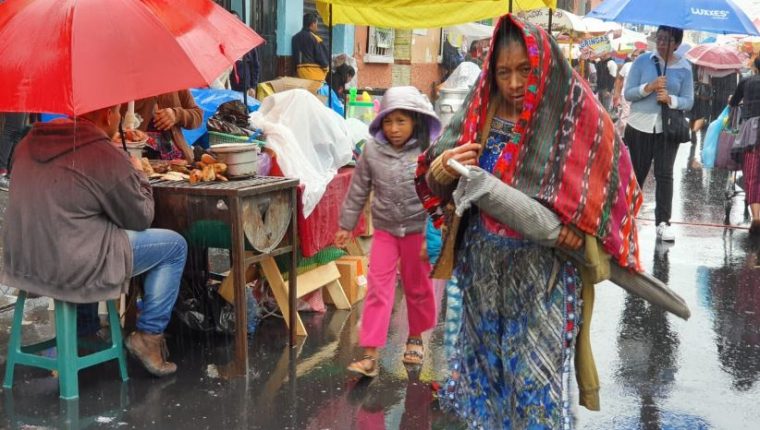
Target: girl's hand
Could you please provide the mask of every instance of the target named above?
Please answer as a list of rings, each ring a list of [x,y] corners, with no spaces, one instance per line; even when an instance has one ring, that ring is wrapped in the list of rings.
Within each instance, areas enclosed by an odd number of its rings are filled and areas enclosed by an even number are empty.
[[[560,232],[556,242],[557,247],[565,248],[571,250],[578,250],[583,244],[583,237],[576,233],[573,229],[566,225],[563,225]]]
[[[334,242],[335,246],[339,248],[345,248],[351,238],[351,232],[347,230],[340,229],[336,234]]]
[[[477,165],[481,145],[477,143],[468,143],[445,151],[441,154],[442,160],[442,165],[447,172],[452,176],[459,177],[459,173],[452,169],[447,163],[452,158],[465,166],[470,165],[474,166]]]

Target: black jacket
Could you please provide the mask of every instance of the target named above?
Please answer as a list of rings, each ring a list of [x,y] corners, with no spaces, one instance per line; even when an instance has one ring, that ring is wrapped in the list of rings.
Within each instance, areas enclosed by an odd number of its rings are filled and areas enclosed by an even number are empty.
[[[306,27],[292,37],[292,54],[295,66],[302,64],[316,64],[323,68],[329,67],[329,57],[326,46]]]

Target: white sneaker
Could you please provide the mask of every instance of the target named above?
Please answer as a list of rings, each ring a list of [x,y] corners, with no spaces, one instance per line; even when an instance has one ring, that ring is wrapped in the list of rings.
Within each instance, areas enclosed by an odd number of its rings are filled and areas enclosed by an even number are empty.
[[[657,239],[668,242],[675,242],[675,235],[673,230],[671,226],[664,222],[661,222],[657,227],[656,231],[657,233]]]

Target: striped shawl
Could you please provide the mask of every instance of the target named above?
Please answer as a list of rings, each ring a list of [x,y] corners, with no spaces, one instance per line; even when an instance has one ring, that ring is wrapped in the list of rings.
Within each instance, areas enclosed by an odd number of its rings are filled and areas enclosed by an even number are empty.
[[[515,126],[513,140],[517,145],[506,145],[492,173],[512,186],[533,197],[557,213],[563,223],[572,225],[584,233],[599,238],[605,250],[621,266],[641,272],[635,219],[643,199],[634,174],[629,154],[604,108],[598,103],[586,81],[573,71],[556,42],[540,28],[521,21],[510,15],[504,15],[496,26],[489,55],[493,55],[498,32],[506,26],[516,25],[523,33],[532,70],[528,79],[522,112]],[[416,181],[417,193],[438,227],[444,222],[443,201],[432,193],[426,181],[426,175],[433,160],[446,150],[465,143],[483,141],[490,128],[489,101],[498,96],[491,94],[490,61],[489,57],[484,63],[481,75],[463,107],[452,120],[436,144],[419,157]]]

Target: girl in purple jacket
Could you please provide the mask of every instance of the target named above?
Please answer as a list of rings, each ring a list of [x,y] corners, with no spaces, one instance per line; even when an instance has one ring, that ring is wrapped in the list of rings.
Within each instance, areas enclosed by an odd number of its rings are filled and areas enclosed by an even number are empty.
[[[370,252],[367,295],[364,304],[359,341],[364,350],[363,358],[350,364],[347,370],[368,377],[376,377],[379,372],[377,361],[379,350],[386,342],[397,282],[397,267],[399,267],[408,309],[409,334],[402,360],[407,364],[422,364],[424,349],[421,334],[435,326],[437,309],[432,283],[429,277],[430,267],[424,247],[426,215],[423,207],[416,194],[414,181],[417,158],[441,132],[441,124],[428,101],[415,87],[388,88],[382,100],[380,112],[370,125],[370,134],[375,138],[368,142],[354,172],[349,192],[343,204],[339,230],[335,240],[336,246],[344,248],[372,191],[372,215],[375,231]]]

